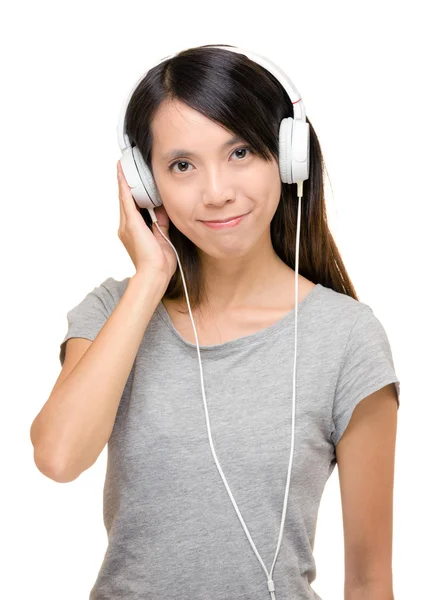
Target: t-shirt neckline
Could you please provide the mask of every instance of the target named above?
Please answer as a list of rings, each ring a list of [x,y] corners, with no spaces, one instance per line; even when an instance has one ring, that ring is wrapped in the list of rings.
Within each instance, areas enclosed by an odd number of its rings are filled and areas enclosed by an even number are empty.
[[[280,319],[271,325],[263,329],[248,335],[242,336],[233,340],[230,340],[220,344],[210,345],[199,345],[200,350],[209,351],[219,351],[225,349],[231,349],[250,344],[270,336],[282,329],[287,325],[294,320],[295,307]],[[156,312],[164,323],[183,344],[193,349],[197,349],[197,345],[186,340],[176,329],[167,310],[161,300],[156,308]],[[318,295],[324,286],[318,282],[303,299],[298,304],[298,328],[299,326],[300,318],[304,308],[308,306]]]

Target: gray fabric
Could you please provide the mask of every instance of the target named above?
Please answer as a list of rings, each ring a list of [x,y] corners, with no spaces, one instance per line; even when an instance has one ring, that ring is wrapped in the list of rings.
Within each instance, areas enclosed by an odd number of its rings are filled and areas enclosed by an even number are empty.
[[[247,538],[215,464],[209,445],[196,346],[184,340],[174,327],[164,305],[160,302],[147,328],[123,392],[108,448],[108,459],[104,495],[104,520],[109,542],[98,576],[90,593],[90,600],[184,600],[230,600],[270,599],[266,576]],[[273,573],[277,600],[321,599],[311,585],[317,575],[313,554],[318,509],[326,481],[336,465],[335,449],[359,400],[394,381],[399,400],[400,387],[385,330],[369,306],[318,283],[299,305],[295,440],[294,456],[283,540]],[[206,395],[214,447],[225,476],[258,551],[269,573],[273,561],[279,534],[290,451],[294,344],[294,310],[270,327],[241,338],[213,346],[200,346]],[[126,289],[129,278],[119,281],[109,277],[67,313],[68,330],[61,345],[60,359],[63,363],[64,342],[71,337],[94,339]]]

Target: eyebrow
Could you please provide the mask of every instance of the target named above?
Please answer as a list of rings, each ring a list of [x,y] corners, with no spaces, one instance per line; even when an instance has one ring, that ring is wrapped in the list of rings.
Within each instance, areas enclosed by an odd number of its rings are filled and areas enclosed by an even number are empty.
[[[194,157],[198,154],[190,150],[182,149],[173,149],[168,152],[162,155],[162,160],[170,160],[184,156]],[[243,138],[239,136],[234,136],[225,142],[222,146],[223,149],[234,144],[238,142],[244,142]]]

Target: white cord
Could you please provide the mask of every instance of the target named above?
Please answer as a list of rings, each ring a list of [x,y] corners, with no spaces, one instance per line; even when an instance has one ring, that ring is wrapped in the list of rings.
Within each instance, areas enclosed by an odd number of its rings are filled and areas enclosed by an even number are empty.
[[[298,286],[299,243],[300,235],[301,207],[301,202],[303,187],[303,182],[298,182],[298,210],[296,244],[295,254],[296,258],[295,279],[295,343],[293,373],[293,389],[292,422],[291,450],[290,455],[283,510],[278,543],[272,567],[269,574],[256,548],[240,512],[218,461],[213,444],[206,399],[204,387],[203,374],[198,338],[192,314],[184,275],[178,254],[172,243],[164,234],[160,228],[153,208],[147,208],[152,220],[157,227],[160,233],[173,249],[176,255],[182,278],[187,303],[196,341],[198,358],[200,367],[201,383],[209,440],[214,460],[241,523],[249,541],[258,559],[268,578],[267,583],[271,598],[271,600],[276,600],[275,595],[275,588],[272,576],[273,571],[282,540],[286,513],[291,474],[294,445],[295,419],[296,375],[297,339]]]

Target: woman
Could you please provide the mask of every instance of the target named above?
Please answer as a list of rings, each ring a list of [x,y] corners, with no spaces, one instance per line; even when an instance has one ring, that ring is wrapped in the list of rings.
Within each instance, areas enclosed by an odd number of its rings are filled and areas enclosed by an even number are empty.
[[[217,47],[204,46],[188,49],[150,69],[132,95],[126,113],[126,133],[147,163],[163,205],[156,208],[157,228],[146,210],[137,207],[119,163],[120,235],[137,271],[121,282],[109,277],[68,313],[68,331],[61,345],[60,359],[63,369],[50,397],[33,424],[32,436],[38,468],[56,481],[71,481],[93,464],[108,441],[108,461],[104,494],[104,518],[109,540],[104,560],[90,596],[91,600],[136,598],[181,599],[320,598],[311,586],[316,574],[313,552],[317,515],[323,488],[338,463],[344,523],[346,589],[360,588],[393,595],[391,569],[393,475],[399,384],[385,330],[369,306],[359,301],[328,227],[323,187],[323,160],[318,140],[310,121],[310,172],[303,188],[301,233],[299,241],[298,352],[297,356],[295,448],[281,545],[277,546],[291,449],[294,342],[294,289],[297,210],[296,185],[282,183],[279,174],[279,122],[294,113],[290,97],[272,74],[245,56]],[[217,457],[239,511],[232,505],[213,456]],[[228,227],[206,223],[245,215]],[[210,428],[201,401],[201,384],[206,398]],[[187,301],[198,333],[198,345],[193,331]],[[266,570],[275,555],[275,575]],[[196,360],[200,355],[204,373],[203,382]]]

